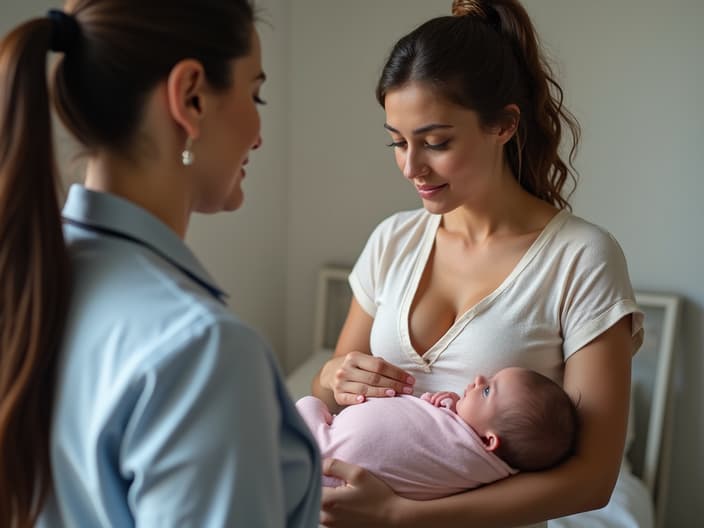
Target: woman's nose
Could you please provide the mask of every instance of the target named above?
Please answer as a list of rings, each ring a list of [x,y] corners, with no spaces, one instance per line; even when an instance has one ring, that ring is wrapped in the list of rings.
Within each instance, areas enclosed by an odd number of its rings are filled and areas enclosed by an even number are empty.
[[[257,139],[250,149],[255,150],[261,147],[263,141],[261,136],[260,134],[257,138]]]
[[[406,154],[403,167],[403,174],[407,179],[412,180],[428,173],[428,168],[425,164],[420,156],[416,155],[413,151],[409,150]]]

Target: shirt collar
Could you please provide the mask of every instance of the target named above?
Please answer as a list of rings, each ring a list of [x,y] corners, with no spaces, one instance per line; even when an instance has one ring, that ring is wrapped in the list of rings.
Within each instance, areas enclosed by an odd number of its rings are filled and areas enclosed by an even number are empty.
[[[153,215],[130,201],[109,193],[93,191],[75,183],[70,189],[62,214],[63,218],[86,229],[125,239],[148,248],[205,288],[222,302],[227,296],[208,273],[195,256],[174,231]]]

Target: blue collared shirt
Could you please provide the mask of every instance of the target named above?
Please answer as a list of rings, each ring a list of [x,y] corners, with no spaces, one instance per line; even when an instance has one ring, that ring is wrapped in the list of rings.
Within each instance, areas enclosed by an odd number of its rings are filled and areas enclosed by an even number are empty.
[[[73,269],[72,297],[58,368],[51,437],[53,491],[40,519],[40,527],[181,527],[317,527],[320,501],[320,461],[317,446],[288,396],[270,347],[222,304],[222,292],[178,236],[150,213],[119,197],[73,185],[64,209],[65,235]]]

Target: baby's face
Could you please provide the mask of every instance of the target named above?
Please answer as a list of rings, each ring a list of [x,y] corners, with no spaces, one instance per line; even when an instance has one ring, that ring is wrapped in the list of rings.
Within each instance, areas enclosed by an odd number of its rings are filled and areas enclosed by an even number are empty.
[[[501,370],[488,379],[480,375],[466,387],[463,397],[456,404],[457,414],[481,436],[486,436],[493,428],[494,418],[504,409],[510,406],[519,406],[523,389],[522,377],[524,369],[512,367]]]

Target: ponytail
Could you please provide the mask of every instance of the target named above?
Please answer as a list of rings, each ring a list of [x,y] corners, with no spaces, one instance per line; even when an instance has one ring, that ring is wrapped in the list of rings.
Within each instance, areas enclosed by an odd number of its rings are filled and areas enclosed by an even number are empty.
[[[0,526],[23,528],[34,524],[51,485],[49,442],[57,360],[69,295],[70,269],[62,233],[57,192],[57,170],[55,166],[46,72],[51,26],[50,19],[36,19],[23,24],[7,35],[0,45],[0,470]]]
[[[526,11],[517,0],[454,0],[452,8],[453,16],[439,17],[426,22],[397,42],[385,65],[376,90],[377,99],[383,107],[387,92],[411,82],[419,82],[430,86],[449,101],[477,112],[481,123],[486,126],[492,126],[509,118],[505,108],[513,103],[520,108],[518,131],[504,149],[506,160],[515,178],[526,191],[544,201],[560,208],[570,208],[568,198],[577,183],[573,163],[579,141],[580,129],[576,119],[563,105],[563,93],[540,49],[534,28]],[[572,138],[567,164],[560,156],[558,151],[565,125]],[[564,191],[569,179],[572,183],[572,190]]]
[[[521,117],[516,135],[508,145],[506,153],[509,164],[524,188],[540,198],[561,208],[569,207],[568,201],[560,193],[569,178],[575,186],[574,161],[580,137],[580,128],[575,116],[563,106],[564,93],[556,80],[551,67],[541,52],[536,31],[525,9],[516,0],[491,0],[486,3],[496,16],[498,29],[512,44],[526,87],[526,103],[521,109],[526,111]],[[561,158],[558,152],[563,130],[563,122],[569,130],[572,139],[568,159],[569,166]]]

